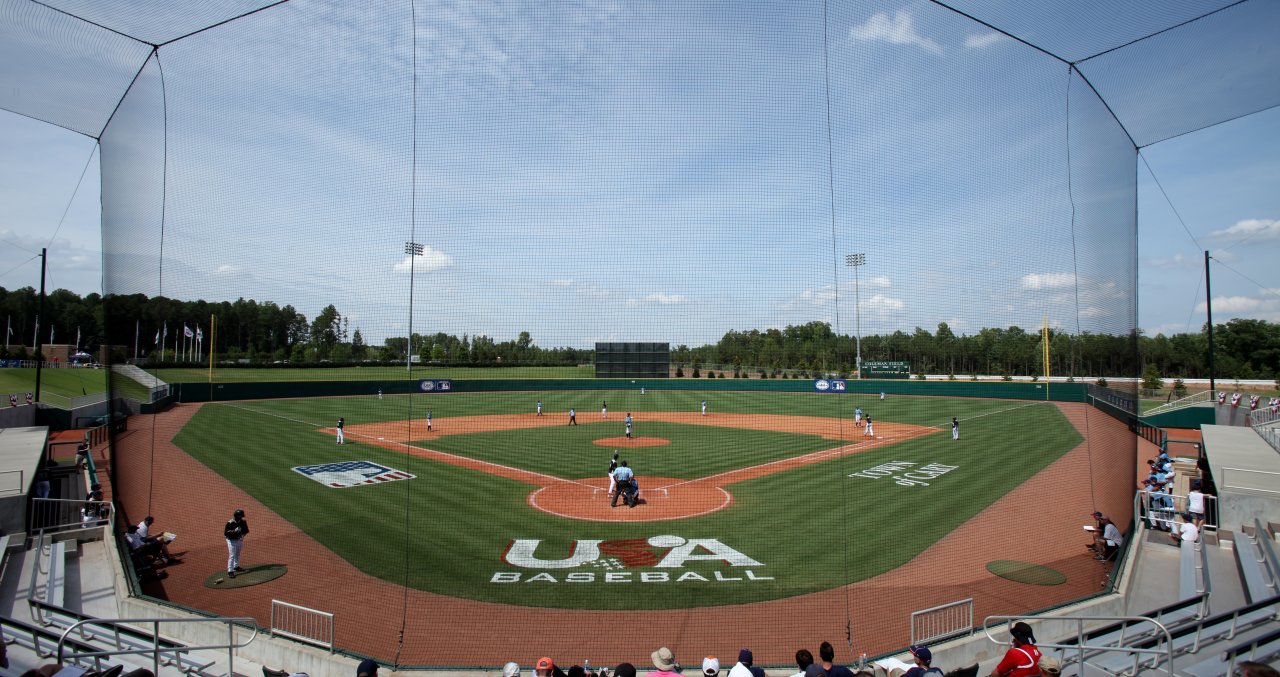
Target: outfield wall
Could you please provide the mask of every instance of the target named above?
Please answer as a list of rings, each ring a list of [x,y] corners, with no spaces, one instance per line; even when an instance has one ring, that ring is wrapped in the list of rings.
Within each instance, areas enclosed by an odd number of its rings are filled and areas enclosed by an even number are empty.
[[[798,393],[817,392],[813,380],[743,379],[469,379],[451,381],[451,391],[465,393],[531,391],[618,390],[645,388],[649,390],[776,392]],[[387,381],[248,382],[232,383],[171,383],[171,395],[180,403],[310,397],[411,394],[420,392],[420,379]],[[1048,400],[1066,402],[1086,402],[1085,384],[1053,384],[1046,393],[1046,383],[876,380],[857,381],[849,380],[845,394],[877,394],[952,397],[974,397],[1023,400]]]

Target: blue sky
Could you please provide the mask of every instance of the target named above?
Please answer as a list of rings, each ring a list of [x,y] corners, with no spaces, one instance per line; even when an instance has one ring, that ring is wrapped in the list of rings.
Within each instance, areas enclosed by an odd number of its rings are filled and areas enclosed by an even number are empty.
[[[947,323],[960,334],[991,326],[1052,324],[1068,331],[1124,331],[1132,318],[1122,232],[1133,204],[1117,187],[1134,178],[1113,124],[1061,64],[930,5],[834,5],[825,52],[821,6],[704,3],[653,7],[646,4],[439,6],[419,16],[417,154],[412,153],[409,46],[403,2],[384,12],[334,5],[318,15],[330,39],[322,53],[298,23],[317,19],[296,3],[259,15],[253,28],[235,25],[161,50],[170,115],[163,277],[156,263],[158,209],[145,190],[159,179],[154,130],[144,126],[158,91],[158,70],[149,66],[104,147],[119,176],[107,204],[108,289],[212,300],[254,298],[293,304],[310,317],[331,302],[372,340],[403,333],[408,323],[409,274],[402,243],[414,238],[428,249],[414,264],[413,329],[511,338],[527,329],[539,345],[588,345],[598,340],[714,341],[727,330],[778,327],[815,320],[866,334]],[[1279,114],[1274,109],[1150,146],[1142,151],[1199,245],[1185,231],[1138,162],[1138,323],[1148,334],[1196,330],[1204,319],[1201,250],[1215,250],[1215,321],[1245,316],[1280,321],[1280,201]],[[51,247],[49,285],[85,293],[104,289],[99,157],[90,138],[0,111],[0,286],[37,285],[39,246]],[[1064,146],[1068,87],[1074,133],[1094,140],[1074,145],[1069,193]],[[866,252],[857,291],[843,255]],[[87,161],[89,168],[74,201],[70,195]]]

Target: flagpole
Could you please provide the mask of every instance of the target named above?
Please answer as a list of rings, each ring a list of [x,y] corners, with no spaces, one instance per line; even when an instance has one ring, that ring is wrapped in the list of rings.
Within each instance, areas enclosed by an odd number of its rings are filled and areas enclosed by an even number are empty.
[[[9,347],[9,338],[12,332],[11,325],[11,314],[7,318],[7,323],[5,339],[5,346],[6,352]]]
[[[211,315],[210,328],[210,347],[208,355],[209,363],[209,370],[208,379],[211,384],[212,382],[213,365],[214,355],[213,346],[214,346],[216,326],[216,316]]]
[[[134,361],[136,362],[138,358],[138,345],[140,338],[140,319],[136,320],[135,337],[135,344]]]

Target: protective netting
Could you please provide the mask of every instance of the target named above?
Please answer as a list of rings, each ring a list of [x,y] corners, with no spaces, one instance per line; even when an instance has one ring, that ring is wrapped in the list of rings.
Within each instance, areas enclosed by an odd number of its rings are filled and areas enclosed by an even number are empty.
[[[757,664],[788,664],[796,648],[834,642],[839,660],[907,645],[912,611],[972,597],[976,619],[1058,605],[1096,592],[1104,566],[1083,555],[1080,525],[1096,509],[1127,522],[1139,446],[1122,422],[1085,403],[1084,379],[1136,372],[1136,147],[1276,104],[1274,86],[1223,95],[1214,68],[1266,83],[1274,47],[1255,65],[1240,60],[1273,21],[1274,3],[1093,3],[1008,10],[971,2],[887,7],[871,2],[707,4],[330,2],[104,5],[4,1],[0,48],[10,60],[0,106],[101,138],[105,294],[134,298],[108,307],[135,320],[113,343],[140,350],[183,404],[137,416],[117,442],[112,480],[129,519],[153,512],[181,530],[188,566],[145,592],[220,614],[270,619],[271,598],[337,613],[338,647],[402,665],[498,665],[506,660],[648,664],[649,651],[666,644],[685,660],[755,648]],[[246,563],[287,562],[291,573],[238,598],[204,591],[197,581],[225,564],[219,525],[238,506],[250,513]],[[672,379],[592,383],[589,351],[598,342],[670,342]],[[611,509],[604,472],[614,449],[635,465],[645,503]],[[1028,586],[989,575],[993,560],[1020,560],[1062,572],[1062,586]],[[933,382],[843,380],[861,361],[904,361]],[[1203,73],[1168,58],[1190,43],[1215,53]],[[1041,330],[1049,333],[1049,372],[1074,381],[1046,383]],[[874,420],[875,433],[855,422],[855,408]]]

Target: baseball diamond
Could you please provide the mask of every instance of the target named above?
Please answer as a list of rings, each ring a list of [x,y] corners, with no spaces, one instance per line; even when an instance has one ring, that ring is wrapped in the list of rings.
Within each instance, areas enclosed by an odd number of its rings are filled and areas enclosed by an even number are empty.
[[[895,397],[868,405],[878,418],[876,438],[863,438],[852,422],[852,401],[831,395],[716,392],[715,410],[704,418],[695,405],[706,393],[648,393],[644,402],[628,402],[626,392],[603,395],[632,411],[639,431],[669,444],[616,449],[635,468],[643,500],[634,508],[609,508],[605,467],[613,449],[595,442],[617,436],[618,422],[591,419],[571,428],[557,415],[537,417],[526,403],[540,397],[549,413],[603,397],[600,392],[396,395],[385,398],[322,398],[183,405],[155,417],[159,459],[126,481],[154,481],[156,487],[220,486],[215,503],[241,501],[258,517],[261,539],[252,552],[289,566],[291,574],[236,601],[182,585],[179,577],[149,585],[149,593],[198,608],[257,612],[259,595],[327,608],[346,606],[346,598],[392,600],[406,588],[423,608],[470,610],[449,615],[462,624],[448,629],[445,618],[413,622],[443,641],[420,646],[406,664],[476,660],[485,651],[454,634],[482,619],[563,624],[596,610],[625,609],[659,626],[743,604],[805,629],[804,607],[844,599],[912,609],[983,590],[979,608],[1007,610],[1011,600],[1030,609],[1093,592],[1098,572],[1061,562],[1053,547],[1004,556],[1054,566],[1068,575],[1068,582],[1045,591],[999,591],[1012,583],[991,575],[973,544],[1004,538],[991,525],[1005,514],[1036,513],[1043,493],[1090,472],[1091,458],[1082,439],[1122,433],[1107,416],[1086,417],[1084,405],[975,398]],[[311,480],[294,467],[356,468],[404,479],[338,488]],[[377,619],[352,608],[348,649],[374,654],[388,648]],[[843,529],[862,545],[852,553],[822,546]],[[954,441],[945,433],[954,414],[966,423],[965,439]],[[708,621],[691,626],[709,642],[725,630]],[[332,423],[345,416],[347,445],[334,445]],[[899,641],[891,623],[874,631],[886,648]],[[959,563],[923,572],[918,563],[942,556]],[[216,556],[212,544],[192,544],[188,558]],[[151,437],[145,426],[126,434],[123,448]],[[325,594],[323,580],[343,581],[343,595]],[[423,397],[430,397],[434,428],[427,433]],[[786,641],[778,641],[769,654],[785,663]],[[601,640],[598,655],[622,648],[616,641]],[[1089,496],[1064,496],[1085,509]],[[895,589],[919,586],[907,601]],[[210,435],[210,430],[238,430],[241,436]],[[840,627],[810,630],[835,637]],[[1076,520],[1039,512],[1035,518]],[[752,643],[770,650],[764,635]]]

